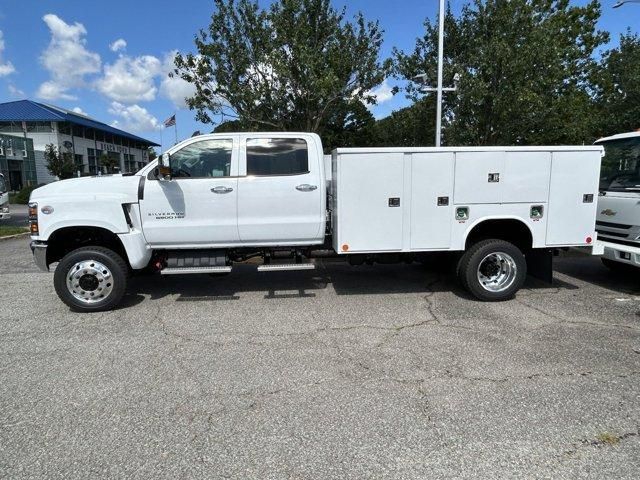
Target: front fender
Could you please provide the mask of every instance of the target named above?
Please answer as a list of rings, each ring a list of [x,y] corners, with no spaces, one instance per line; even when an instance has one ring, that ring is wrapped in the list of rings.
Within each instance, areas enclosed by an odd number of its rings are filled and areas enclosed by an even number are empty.
[[[92,200],[81,204],[75,202],[54,201],[38,201],[38,221],[39,235],[32,238],[45,242],[57,230],[67,227],[97,227],[105,229],[117,234],[124,234],[130,231],[123,209],[122,204],[111,201]],[[47,206],[52,207],[52,213],[48,214],[42,213],[42,207]]]

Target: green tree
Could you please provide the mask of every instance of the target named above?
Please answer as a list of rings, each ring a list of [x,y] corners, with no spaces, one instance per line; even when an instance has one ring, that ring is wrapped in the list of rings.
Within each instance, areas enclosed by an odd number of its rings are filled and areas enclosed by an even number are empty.
[[[404,146],[408,147],[415,146],[434,146],[435,112],[435,103],[430,97],[416,99],[415,103],[408,107],[403,108],[376,122],[371,146],[399,147]]]
[[[150,146],[149,148],[148,146],[148,160],[149,162],[154,160],[157,158],[157,154],[155,148]]]
[[[201,31],[196,37],[197,54],[177,55],[175,73],[195,85],[196,93],[186,101],[200,122],[213,123],[212,116],[224,114],[237,122],[242,129],[281,130],[301,130],[321,133],[340,117],[347,123],[351,114],[358,115],[361,110],[358,102],[375,103],[371,89],[382,82],[389,72],[390,60],[380,61],[379,56],[383,33],[377,22],[367,22],[359,12],[352,21],[345,20],[345,9],[338,11],[331,7],[330,0],[276,0],[266,9],[261,9],[256,0],[214,0],[215,8],[208,31]]]
[[[600,3],[595,0],[583,6],[570,5],[569,0],[474,0],[464,7],[460,17],[455,19],[449,11],[445,20],[445,82],[450,84],[454,73],[460,74],[459,90],[454,94],[446,94],[443,124],[445,142],[449,144],[474,145],[495,145],[580,143],[592,139],[594,108],[589,80],[596,65],[592,57],[596,48],[608,40],[608,35],[596,29],[596,23],[600,15]],[[437,26],[427,19],[425,36],[417,41],[415,50],[411,53],[396,52],[397,72],[407,80],[424,70],[434,84],[437,61]],[[415,84],[407,90],[412,98],[420,97]],[[435,103],[435,95],[431,95],[431,101]]]
[[[59,152],[57,147],[53,144],[47,144],[45,147],[44,155],[48,172],[52,175],[57,177],[61,180],[71,178],[74,176],[75,165],[72,160],[72,155],[68,152]]]
[[[603,55],[596,77],[596,95],[598,111],[598,121],[597,136],[603,136],[635,130],[640,128],[640,37],[627,30],[626,34],[621,35],[619,47],[606,51]]]
[[[99,165],[105,168],[107,173],[113,173],[116,167],[119,167],[119,161],[117,158],[110,156],[105,152],[99,157]]]

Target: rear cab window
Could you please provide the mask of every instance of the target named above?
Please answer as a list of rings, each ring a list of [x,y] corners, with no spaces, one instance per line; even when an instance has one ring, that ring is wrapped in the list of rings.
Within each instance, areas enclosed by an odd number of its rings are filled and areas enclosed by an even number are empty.
[[[271,176],[300,175],[309,173],[309,157],[307,140],[300,138],[247,138],[246,143],[246,167],[248,176]]]

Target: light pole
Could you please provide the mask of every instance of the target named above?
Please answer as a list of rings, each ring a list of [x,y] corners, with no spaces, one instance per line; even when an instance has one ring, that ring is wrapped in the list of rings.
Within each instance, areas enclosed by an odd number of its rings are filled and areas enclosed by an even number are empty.
[[[620,0],[612,7],[614,8],[618,8],[625,4],[626,3],[640,3],[640,0]]]
[[[436,112],[436,120],[435,147],[441,147],[441,131],[442,109],[442,102],[443,92],[452,92],[457,90],[457,84],[460,78],[459,73],[454,76],[454,87],[443,87],[443,53],[444,31],[445,4],[444,0],[439,0],[438,56],[437,83],[437,87],[432,87],[427,85],[427,77],[425,73],[418,74],[412,79],[423,86],[419,90],[424,93],[437,91]]]

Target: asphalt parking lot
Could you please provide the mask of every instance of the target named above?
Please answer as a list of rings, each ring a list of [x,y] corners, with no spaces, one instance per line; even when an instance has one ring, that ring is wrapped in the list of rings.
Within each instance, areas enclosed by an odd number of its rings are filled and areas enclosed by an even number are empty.
[[[415,265],[352,267],[329,263],[312,272],[258,273],[248,266],[227,276],[142,277],[132,280],[123,308],[108,313],[78,314],[70,312],[55,296],[51,274],[39,273],[33,265],[26,238],[0,242],[0,477],[13,478],[329,478],[639,478],[640,452],[640,277],[615,278],[593,257],[565,257],[557,259],[554,285],[530,282],[514,301],[489,304],[471,300],[450,278]]]

